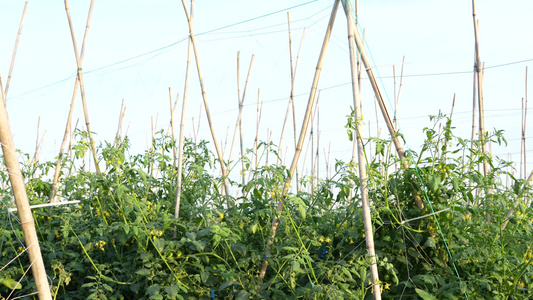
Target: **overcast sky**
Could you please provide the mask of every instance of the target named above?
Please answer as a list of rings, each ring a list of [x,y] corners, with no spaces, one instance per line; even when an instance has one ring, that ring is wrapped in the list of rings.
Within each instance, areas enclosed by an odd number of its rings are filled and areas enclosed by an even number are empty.
[[[242,91],[251,56],[256,55],[246,96],[243,120],[246,148],[251,148],[254,140],[258,94],[263,103],[259,138],[266,141],[270,136],[278,145],[290,91],[290,74],[287,15],[290,11],[294,59],[305,28],[295,88],[297,125],[299,131],[324,34],[334,1],[292,1],[196,0],[194,10],[194,31],[197,35],[200,64],[205,82],[206,92],[218,139],[222,146],[227,138],[228,150],[237,116],[237,52],[240,51],[240,77]],[[124,124],[133,143],[132,152],[138,153],[146,149],[152,121],[157,118],[157,128],[166,129],[170,120],[168,88],[172,88],[173,97],[180,93],[175,119],[179,121],[184,86],[188,28],[181,1],[115,1],[95,1],[83,67],[88,109],[92,127],[98,141],[111,140],[116,133],[122,98],[127,106]],[[471,1],[453,0],[425,1],[419,0],[380,0],[358,2],[359,24],[365,31],[366,42],[391,112],[394,92],[393,65],[399,75],[405,55],[404,76],[397,115],[409,147],[418,152],[422,140],[422,129],[430,125],[428,115],[442,111],[449,114],[454,93],[457,101],[453,118],[459,137],[470,138],[471,123],[474,43]],[[7,99],[10,120],[17,148],[33,155],[37,133],[37,123],[40,116],[40,137],[46,131],[41,157],[51,160],[56,155],[64,132],[75,79],[76,63],[63,1],[30,1],[28,6]],[[480,21],[480,41],[481,59],[485,64],[485,102],[487,130],[504,129],[510,143],[507,149],[496,149],[495,153],[506,158],[510,152],[517,161],[520,149],[521,100],[525,95],[525,68],[533,63],[533,18],[533,2],[528,0],[498,1],[477,1],[477,16]],[[319,114],[320,156],[331,150],[331,163],[336,158],[347,160],[351,152],[344,126],[352,104],[345,14],[339,9],[320,83]],[[5,85],[24,2],[19,0],[3,1],[0,6],[0,74]],[[196,71],[193,67],[187,110],[186,136],[192,136],[192,117],[197,123],[202,100]],[[80,50],[90,1],[71,1],[70,7]],[[377,134],[375,106],[370,86],[365,79],[362,89],[365,121],[373,136]],[[81,100],[78,96],[74,118],[82,129],[84,123]],[[200,137],[211,141],[206,119],[201,115]],[[287,127],[283,148],[288,147],[294,130]],[[386,132],[382,122],[382,137]],[[322,169],[326,163],[322,156]]]

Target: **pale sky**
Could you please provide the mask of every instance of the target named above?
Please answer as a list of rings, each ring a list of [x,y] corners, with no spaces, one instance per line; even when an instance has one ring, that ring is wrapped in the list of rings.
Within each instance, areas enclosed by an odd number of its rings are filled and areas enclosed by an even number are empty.
[[[255,58],[247,93],[243,118],[246,148],[252,148],[255,131],[258,91],[263,105],[259,139],[266,140],[270,131],[274,143],[278,144],[290,90],[290,73],[287,22],[287,10],[291,18],[293,53],[295,60],[304,27],[305,31],[296,79],[296,111],[298,132],[304,114],[312,79],[333,1],[254,1],[234,0],[228,1],[196,0],[194,11],[194,31],[197,35],[200,63],[205,82],[206,92],[218,139],[223,147],[229,127],[227,146],[229,150],[238,111],[237,102],[236,56],[240,50],[240,77],[242,91],[252,53]],[[96,0],[83,63],[86,94],[92,129],[96,134],[97,141],[112,140],[117,129],[119,111],[124,98],[127,108],[124,124],[132,141],[132,153],[141,153],[147,146],[146,139],[151,133],[151,119],[158,117],[158,129],[166,129],[170,118],[168,88],[172,88],[173,97],[180,93],[175,119],[179,122],[184,84],[188,28],[181,1],[100,1]],[[383,94],[388,95],[389,110],[392,115],[394,84],[391,77],[394,64],[399,77],[403,55],[406,61],[398,115],[400,125],[410,148],[418,152],[422,141],[422,129],[430,125],[428,115],[442,111],[449,114],[455,92],[456,102],[453,120],[457,136],[470,138],[471,122],[474,44],[471,1],[378,0],[358,2],[359,22],[382,83]],[[63,1],[45,1],[29,0],[7,99],[8,110],[16,147],[33,156],[37,134],[37,119],[41,118],[40,137],[46,131],[41,156],[49,160],[56,156],[64,132],[75,79],[76,64]],[[481,60],[486,63],[485,88],[486,129],[505,129],[509,147],[493,151],[505,159],[510,152],[516,162],[519,158],[521,129],[521,100],[525,95],[525,68],[533,65],[533,18],[533,2],[528,0],[502,2],[490,0],[477,2],[477,16],[479,20]],[[336,19],[320,82],[319,116],[321,168],[325,166],[324,151],[331,150],[330,163],[336,158],[348,160],[352,151],[344,127],[352,103],[345,15],[341,7]],[[16,0],[0,0],[0,73],[5,86],[24,1]],[[192,118],[197,122],[202,100],[195,68],[193,64],[187,109],[186,136],[192,136]],[[80,50],[90,1],[69,1]],[[362,88],[365,123],[375,137],[376,131],[373,93],[365,77]],[[206,119],[202,114],[200,128],[200,138],[211,141]],[[75,120],[79,119],[79,128],[84,124],[81,98],[77,95]],[[286,129],[283,152],[292,140],[292,126]],[[382,138],[387,132],[382,122]],[[293,155],[289,150],[286,165]],[[533,162],[533,154],[527,160]]]

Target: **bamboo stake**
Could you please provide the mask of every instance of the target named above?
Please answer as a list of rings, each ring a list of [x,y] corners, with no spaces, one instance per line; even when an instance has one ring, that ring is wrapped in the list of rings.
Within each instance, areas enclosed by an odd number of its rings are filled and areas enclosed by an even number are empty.
[[[267,137],[266,144],[269,145],[270,145],[271,140],[272,132],[268,127],[267,129]],[[268,166],[269,164],[269,157],[270,151],[267,151],[266,153],[266,157],[265,166]]]
[[[482,152],[487,155],[487,148],[485,140],[485,131],[484,114],[483,91],[483,78],[481,62],[480,63],[478,28],[479,26],[478,21],[476,18],[475,4],[475,0],[472,0],[472,10],[474,27],[475,47],[475,69],[477,81],[477,90],[479,114],[479,131],[480,139],[482,147]],[[486,177],[490,169],[488,162],[484,158],[483,164],[483,168],[485,178]]]
[[[227,150],[227,146],[229,133],[229,127],[231,126],[227,126],[227,128],[225,138],[224,140],[221,140],[222,145],[223,143],[222,150],[222,155],[225,156],[225,151]]]
[[[525,152],[525,131],[524,125],[525,119],[525,100],[522,96],[521,120],[521,148],[520,157],[519,178],[523,178],[523,176],[525,176],[524,166]]]
[[[96,174],[101,175],[100,168],[98,164],[98,159],[90,125],[89,117],[88,112],[86,101],[84,85],[83,80],[82,65],[81,64],[82,62],[80,58],[81,56],[78,52],[77,42],[75,37],[73,25],[70,15],[68,3],[68,0],[64,0],[65,8],[69,24],[75,54],[77,66],[77,75],[79,79],[80,90],[85,120],[86,122],[86,128],[88,132],[88,138],[89,136],[91,150],[95,166]],[[92,9],[94,0],[91,3],[89,15],[92,13]]]
[[[316,168],[315,166],[316,172],[316,186],[320,185],[319,184],[320,172],[320,166],[319,162],[320,162],[319,158],[320,140],[321,133],[320,130],[320,115],[318,107],[318,99],[317,102],[317,111],[318,109],[317,116],[317,139],[316,156],[315,154],[316,162]]]
[[[243,188],[245,185],[245,179],[246,179],[244,170],[246,169],[244,160],[241,158],[243,157],[245,152],[244,149],[244,142],[242,126],[242,118],[240,119],[238,123],[239,124],[240,142],[241,163],[242,177],[242,182]],[[244,105],[244,101],[247,89],[253,63],[255,56],[256,55],[252,55],[252,56],[245,85],[241,101],[241,106],[239,110],[239,114],[241,114],[242,109]],[[243,195],[246,195],[246,192],[244,188],[243,191]]]
[[[9,87],[12,76],[12,73],[14,65],[17,50],[23,24],[25,16],[28,3],[26,0],[25,4],[19,27],[15,44],[14,48],[11,62],[7,80],[4,93],[4,101],[6,101]]]
[[[525,84],[525,98],[526,99],[522,98],[522,131],[521,146],[520,169],[520,178],[525,178],[527,166],[526,161],[526,142],[525,138],[526,132],[527,108],[527,98],[528,90],[527,86],[528,76],[528,69],[526,65]],[[510,217],[514,212],[514,208],[511,208],[508,213],[504,222],[502,225],[502,230],[505,229]],[[527,179],[526,184],[530,184],[533,176],[533,170]],[[524,205],[529,206],[528,199],[530,197],[524,197]],[[520,204],[517,199],[514,203],[515,208]]]
[[[200,84],[205,111],[208,121],[214,145],[216,150],[220,165],[223,178],[225,194],[229,196],[229,191],[227,175],[222,154],[214,131],[214,126],[212,122],[207,101],[205,89],[200,66],[199,61],[199,57],[197,49],[194,35],[192,30],[192,26],[191,19],[184,0],[181,0],[188,21],[190,38],[193,47],[194,53],[197,69],[198,76]],[[227,200],[228,207],[230,206],[229,197]]]
[[[311,117],[311,122],[310,120],[311,125],[309,139],[303,156],[303,160],[301,170],[300,174],[301,172],[305,178],[305,174],[309,174],[309,172],[306,172],[306,163],[308,155],[309,149],[310,147],[311,149],[311,157],[310,162],[311,160],[311,173],[310,177],[312,181],[313,171],[313,165],[314,161],[313,156],[313,150],[314,148],[313,143],[314,127],[313,129],[314,124],[314,120],[317,112],[316,107]],[[318,103],[320,92],[319,90],[316,103],[317,102]],[[312,185],[310,190],[308,187],[308,192],[312,192]]]
[[[176,201],[174,217],[179,220],[180,207],[182,189],[183,163],[184,141],[184,126],[186,115],[186,107],[188,99],[188,89],[190,74],[191,57],[192,55],[191,39],[189,37],[188,42],[188,50],[187,55],[186,74],[184,88],[183,102],[182,107],[180,125],[179,140],[178,161],[177,180]],[[191,19],[190,26],[193,27],[193,21],[192,23],[194,8],[194,0],[191,0],[191,13],[190,17]],[[194,133],[194,117],[193,119],[193,135]],[[174,237],[176,237],[176,230],[174,230]],[[196,143],[196,137],[195,139],[195,145]]]
[[[123,122],[127,107],[125,105],[125,99],[122,100],[118,123],[116,136],[115,139],[115,146],[118,142],[123,136],[122,132]]]
[[[261,118],[261,114],[262,110],[260,106],[260,89],[258,89],[257,103],[256,120],[256,131],[253,149],[254,149],[255,157],[255,169],[259,168],[258,167],[258,155],[257,151],[258,145],[258,138],[260,122]]]
[[[362,123],[362,111],[360,110],[361,98],[358,83],[356,56],[355,51],[356,47],[354,39],[355,26],[354,21],[354,17],[351,10],[351,1],[343,1],[342,3],[347,18],[348,28],[348,37],[349,41],[351,69],[355,119],[356,133],[355,139],[357,142],[357,146],[361,193],[361,198],[366,242],[371,262],[370,268],[374,299],[381,300],[381,293],[374,242],[371,215],[369,201],[367,184],[368,180],[366,172],[366,163],[364,150],[362,130],[358,130]]]
[[[79,77],[76,76],[69,113],[67,118],[67,122],[62,142],[60,148],[56,164],[52,186],[50,200],[51,203],[55,202],[55,198],[57,191],[62,159],[63,154],[67,139],[71,130],[72,119],[76,98],[79,81]],[[91,2],[87,19],[83,42],[82,43],[81,53],[79,59],[81,64],[83,60],[84,56],[86,41],[94,4],[94,0],[91,0]]]
[[[403,56],[401,72],[400,77],[400,81],[398,90],[396,92],[396,81],[395,70],[395,66],[393,66],[394,84],[395,109],[394,112],[394,119],[393,121],[395,130],[398,131],[398,127],[397,120],[398,110],[399,100],[403,83],[404,68],[405,62],[405,56]]]
[[[241,98],[240,91],[239,74],[240,56],[240,52],[238,52],[237,57],[237,73],[238,99],[239,111],[237,121],[235,127],[231,149],[229,155],[228,161],[232,162],[231,161],[236,140],[238,129],[242,134],[242,112],[248,84],[250,77],[255,55],[252,55],[247,76],[243,93]],[[241,157],[244,152],[242,138],[240,143],[241,149]]]
[[[288,11],[287,15],[288,19],[289,48],[290,59],[291,79],[291,90],[288,104],[285,117],[282,128],[280,140],[279,144],[279,148],[281,148],[285,130],[290,108],[292,107],[293,133],[294,146],[295,148],[297,143],[296,138],[297,133],[296,128],[296,124],[295,109],[294,98],[295,80],[298,67],[299,63],[299,59],[303,43],[303,39],[305,35],[305,28],[303,30],[298,52],[294,66],[293,65],[292,43],[290,21],[290,15]],[[296,181],[298,181],[298,173],[296,173]]]
[[[283,209],[284,203],[284,198],[287,196],[292,179],[292,175],[296,169],[307,131],[309,121],[312,111],[318,83],[327,48],[330,38],[335,18],[339,4],[339,0],[335,0],[322,47],[316,69],[309,97],[307,108],[304,117],[296,149],[289,171],[289,176],[287,177],[283,191],[282,197],[277,206],[277,213],[273,218],[271,226],[271,235],[267,241],[266,252],[266,256],[270,255],[279,222],[279,217]],[[262,280],[264,278],[268,265],[267,259],[265,259],[261,268],[259,276]]]
[[[8,117],[4,95],[4,91],[0,88],[0,141],[6,166],[18,211],[28,253],[32,271],[34,277],[39,299],[42,300],[52,300],[49,285],[36,231],[33,216],[30,208],[28,199],[14,144]]]
[[[169,87],[169,95],[170,115],[170,119],[169,130],[171,134],[172,143],[173,163],[174,166],[177,166],[177,156],[175,140],[174,119],[174,115],[175,105],[173,105],[172,100],[172,96],[171,87]],[[176,96],[176,103],[177,105],[177,100],[178,96]]]
[[[527,164],[526,137],[527,121],[528,99],[528,89],[527,85],[528,79],[528,68],[526,65],[525,82],[525,94],[523,118],[522,130],[523,150],[523,172],[524,176],[525,176],[527,168]]]
[[[372,66],[370,62],[362,41],[358,31],[356,31],[354,27],[353,32],[356,43],[368,76],[372,86],[382,113],[386,124],[399,157],[402,161],[402,165],[404,169],[409,169],[409,163],[403,149],[403,146],[396,131],[395,131],[393,126],[392,121],[388,113],[385,103],[380,91],[376,80],[372,70]],[[419,209],[423,209],[424,205],[419,195],[415,194],[414,200],[416,204]]]
[[[32,163],[36,163],[38,158],[39,142],[40,123],[40,115],[38,118],[37,131],[36,142],[34,155],[32,159]]]

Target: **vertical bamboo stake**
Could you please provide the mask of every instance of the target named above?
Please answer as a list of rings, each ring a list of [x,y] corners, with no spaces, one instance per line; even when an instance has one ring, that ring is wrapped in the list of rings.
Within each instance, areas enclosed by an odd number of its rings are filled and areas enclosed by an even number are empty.
[[[254,145],[253,147],[255,155],[255,169],[257,169],[258,165],[258,155],[257,151],[258,145],[258,139],[259,129],[261,117],[261,112],[262,110],[260,106],[260,89],[258,89],[257,105],[256,118],[256,131]]]
[[[361,58],[366,69],[366,71],[375,94],[386,124],[399,157],[402,161],[403,168],[408,169],[409,167],[409,163],[405,155],[402,144],[397,133],[394,129],[391,119],[389,115],[383,98],[380,91],[376,80],[372,70],[372,66],[369,59],[358,31],[354,30],[354,36]],[[415,195],[414,199],[416,204],[419,209],[423,209],[424,205],[419,195]]]
[[[214,131],[214,126],[212,122],[207,101],[206,94],[202,77],[201,69],[199,63],[199,57],[197,49],[194,35],[192,30],[192,26],[191,19],[184,0],[181,0],[187,19],[189,27],[189,32],[190,38],[193,48],[197,69],[198,76],[202,93],[202,96],[206,115],[209,125],[214,145],[216,150],[220,165],[223,178],[225,194],[229,196],[229,191],[227,175],[222,154]],[[229,197],[227,200],[228,207],[230,206]]]
[[[76,98],[79,81],[79,77],[77,75],[76,77],[72,97],[69,113],[65,130],[62,142],[60,148],[58,158],[55,169],[50,199],[51,203],[55,202],[55,196],[57,192],[59,178],[63,153],[66,143],[68,137],[71,130],[72,119]],[[86,27],[84,35],[80,57],[80,64],[82,63],[84,56],[86,41],[94,4],[94,0],[92,0],[90,6],[86,24]]]
[[[526,140],[527,119],[528,99],[528,90],[527,86],[528,78],[528,68],[526,65],[525,82],[525,98],[523,106],[524,106],[523,114],[522,129],[522,141],[523,147],[522,145],[523,157],[523,173],[525,177],[525,175],[527,171],[527,161]]]
[[[289,48],[290,59],[291,77],[291,90],[288,104],[285,117],[282,128],[279,145],[278,146],[281,150],[286,124],[288,119],[289,111],[292,107],[293,133],[294,146],[295,148],[297,143],[296,138],[297,133],[296,128],[295,110],[294,97],[295,79],[299,63],[299,59],[303,43],[303,39],[305,35],[305,27],[303,31],[295,64],[293,64],[292,43],[290,21],[290,15],[291,14],[287,13],[288,21]],[[296,182],[298,182],[298,172],[296,172]]]
[[[320,185],[319,184],[320,172],[320,166],[319,162],[320,162],[319,158],[320,140],[321,133],[320,130],[320,124],[319,120],[320,120],[319,116],[318,101],[317,102],[317,111],[318,109],[317,116],[317,143],[315,159],[316,161],[316,186]]]
[[[325,55],[330,38],[335,18],[339,4],[339,0],[335,0],[322,47],[316,69],[309,97],[308,103],[304,117],[296,149],[289,171],[289,176],[287,177],[283,191],[282,197],[277,206],[277,213],[272,220],[271,229],[271,235],[267,241],[266,252],[266,257],[270,255],[279,222],[279,217],[283,209],[284,199],[287,196],[292,179],[292,175],[295,172],[307,131],[310,117],[313,110],[313,105]],[[259,276],[262,280],[264,278],[268,265],[267,259],[265,259],[261,268]]]
[[[64,0],[65,8],[69,24],[75,54],[77,66],[77,76],[79,80],[80,90],[82,102],[86,124],[86,128],[88,132],[88,138],[89,136],[91,150],[95,166],[96,173],[100,176],[101,172],[98,163],[98,159],[97,155],[90,125],[88,111],[86,101],[83,79],[82,66],[82,60],[80,59],[81,55],[79,54],[72,21],[70,15],[68,3],[68,0]],[[93,4],[93,0],[90,7],[90,13],[91,15]]]
[[[186,75],[185,80],[183,100],[181,116],[180,125],[179,140],[178,161],[177,180],[176,201],[174,217],[177,219],[179,218],[181,198],[182,186],[183,159],[184,143],[184,126],[186,115],[186,108],[188,97],[188,89],[190,74],[190,68],[192,52],[191,40],[189,37],[188,42],[188,48],[186,70]],[[193,24],[192,19],[193,18],[194,0],[191,0],[191,14],[190,16],[191,20],[190,25],[192,29]],[[193,120],[193,135],[194,133],[194,117]],[[176,235],[176,231],[174,231],[174,236]],[[195,139],[195,145],[196,143],[196,137]]]
[[[241,160],[242,178],[242,183],[243,187],[244,187],[246,180],[245,174],[244,170],[246,169],[245,165],[245,161],[241,158],[243,157],[245,152],[244,149],[244,142],[242,126],[242,118],[240,117],[240,119],[238,123],[239,127],[240,147]],[[241,106],[239,110],[239,115],[240,115],[244,105],[244,101],[247,89],[250,76],[253,63],[255,56],[256,55],[252,55],[252,56],[245,85],[242,97],[240,101],[241,101]],[[243,188],[243,194],[246,195],[246,192]]]
[[[40,300],[51,300],[50,288],[48,283],[47,276],[37,236],[33,216],[29,204],[24,183],[17,156],[8,118],[3,90],[0,90],[0,141],[8,174],[11,184],[26,244],[31,264],[32,271],[35,281],[38,294]]]
[[[394,73],[394,87],[395,85],[394,92],[395,106],[394,115],[394,119],[393,121],[395,130],[398,130],[398,126],[397,121],[398,110],[399,100],[403,83],[404,68],[405,62],[405,56],[403,56],[401,72],[400,77],[400,81],[398,90],[396,92],[396,80],[395,71],[392,72]],[[394,66],[393,65],[393,69],[394,70]]]
[[[36,143],[35,147],[35,151],[34,155],[32,159],[32,163],[36,163],[38,158],[39,142],[40,123],[40,115],[38,118],[37,130]]]
[[[235,127],[231,148],[229,155],[228,161],[232,162],[231,161],[236,140],[237,133],[238,129],[242,134],[242,112],[248,84],[255,56],[256,55],[252,55],[251,61],[249,67],[248,74],[247,76],[243,93],[241,98],[240,91],[239,74],[240,56],[240,52],[238,52],[237,57],[237,73],[238,99],[239,111],[237,121]],[[241,157],[244,152],[242,140],[241,141]]]
[[[125,99],[122,99],[122,102],[119,117],[118,122],[117,131],[115,139],[115,146],[118,142],[122,137],[123,136],[122,131],[123,120],[126,112]]]
[[[481,62],[480,63],[479,45],[478,28],[479,26],[478,21],[476,18],[475,4],[475,0],[472,0],[472,10],[474,27],[475,47],[475,68],[477,83],[477,90],[479,114],[479,131],[480,139],[482,147],[482,151],[484,154],[488,154],[485,138],[484,108],[483,97],[483,78]],[[490,167],[487,161],[484,159],[483,164],[484,176],[487,176]]]
[[[525,101],[523,97],[522,96],[521,119],[521,123],[522,121],[521,128],[521,148],[520,157],[519,178],[523,178],[523,176],[525,176],[524,166],[525,152],[525,130],[524,126],[525,118]]]
[[[11,79],[17,50],[20,37],[23,24],[25,16],[28,3],[26,0],[25,4],[19,27],[15,44],[14,48],[11,62],[7,80],[4,93],[4,101],[6,101],[9,87]]]
[[[311,166],[311,175],[309,176],[311,180],[311,185],[310,189],[308,186],[308,192],[312,193],[313,189],[313,180],[314,172],[313,168],[314,164],[313,154],[314,148],[313,141],[314,143],[314,120],[317,113],[316,107],[311,117],[311,119],[310,124],[311,122],[310,134],[303,158],[302,166],[301,171],[300,173],[305,175],[306,173],[309,174],[306,170],[306,163],[308,155],[309,149],[310,147],[311,149],[311,160],[310,158]],[[317,97],[316,103],[318,104],[318,101],[320,96],[320,92],[319,90]],[[299,191],[298,188],[297,191]]]
[[[173,159],[173,165],[176,166],[177,161],[176,142],[175,138],[174,121],[174,112],[175,106],[173,106],[172,100],[172,96],[171,87],[169,87],[169,95],[170,115],[170,121],[169,128],[171,132],[172,143]],[[179,97],[176,97],[176,105],[177,103],[177,98]]]
[[[362,130],[358,129],[362,124],[362,113],[360,109],[361,97],[360,98],[356,66],[356,56],[355,51],[356,47],[354,39],[355,26],[350,1],[343,1],[342,3],[347,18],[351,68],[353,94],[354,102],[354,106],[356,133],[355,139],[357,142],[357,146],[361,192],[361,196],[365,234],[367,247],[369,254],[371,263],[370,268],[374,299],[378,300],[381,299],[381,293],[374,242],[371,215],[368,194],[367,184],[368,180],[366,172],[366,159],[365,161]]]

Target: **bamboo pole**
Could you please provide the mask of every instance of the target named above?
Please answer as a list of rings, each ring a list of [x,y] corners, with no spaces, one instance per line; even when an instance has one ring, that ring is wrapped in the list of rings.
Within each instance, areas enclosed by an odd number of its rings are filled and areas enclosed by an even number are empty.
[[[394,85],[394,96],[395,102],[394,119],[393,121],[395,130],[399,131],[398,130],[397,118],[398,112],[399,100],[403,83],[404,68],[405,62],[405,56],[403,56],[401,72],[400,76],[400,80],[398,90],[396,90],[396,81],[395,68],[393,65]]]
[[[317,116],[317,144],[316,149],[315,160],[316,168],[315,166],[316,172],[316,178],[315,176],[316,182],[316,186],[320,185],[319,184],[320,172],[320,162],[319,158],[320,140],[321,135],[320,128],[320,112],[318,108],[318,100],[317,103],[317,111],[318,109]]]
[[[179,138],[178,161],[177,180],[176,201],[174,217],[179,220],[182,186],[183,159],[184,145],[184,126],[186,115],[186,107],[188,99],[188,89],[190,74],[191,57],[192,55],[191,39],[189,37],[188,42],[188,47],[186,69],[186,75],[185,79],[183,100],[182,107],[180,125]],[[193,24],[192,20],[193,18],[194,4],[194,0],[191,0],[191,14],[190,16],[191,20],[190,25],[192,29]],[[194,133],[194,118],[193,120],[193,135]],[[176,231],[174,231],[174,238],[176,235]],[[195,141],[196,144],[196,138]]]
[[[322,47],[318,61],[309,97],[308,103],[304,117],[296,149],[285,184],[283,191],[282,198],[279,202],[276,209],[277,213],[273,218],[271,226],[271,235],[267,241],[266,252],[266,258],[270,255],[279,223],[279,217],[283,209],[284,203],[284,198],[287,196],[292,179],[292,175],[296,169],[307,131],[309,121],[313,108],[314,101],[321,72],[327,48],[331,35],[332,29],[339,4],[339,0],[335,0]],[[259,276],[262,280],[264,278],[268,265],[268,260],[265,258]]]
[[[383,98],[380,91],[376,80],[372,70],[372,66],[369,59],[358,31],[354,30],[353,34],[362,60],[364,65],[371,84],[375,94],[383,116],[386,124],[399,157],[402,161],[402,165],[404,169],[409,169],[409,163],[403,149],[403,146],[399,138],[398,134],[394,128],[392,121],[389,115]],[[424,205],[419,195],[415,193],[414,200],[416,204],[419,209],[423,209]]]
[[[254,148],[255,158],[255,169],[259,168],[258,167],[258,152],[257,154],[258,148],[258,139],[259,129],[261,118],[262,108],[262,104],[260,107],[260,89],[258,89],[257,103],[256,118],[256,130],[254,143],[253,150]]]
[[[244,142],[242,126],[242,118],[238,121],[239,127],[240,148],[241,158],[242,179],[242,184],[244,188],[245,184],[245,180],[246,178],[244,170],[246,169],[245,165],[245,161],[242,158],[243,157],[245,152],[244,149]],[[252,55],[252,56],[245,85],[245,86],[241,100],[241,106],[239,110],[239,114],[241,114],[242,109],[244,105],[244,101],[247,89],[253,63],[255,56],[256,55]],[[247,190],[243,189],[243,195],[246,195],[246,191]]]
[[[169,130],[170,131],[172,147],[173,161],[173,165],[177,167],[177,155],[175,142],[174,113],[175,106],[173,105],[172,98],[172,94],[171,87],[169,87],[169,103],[170,109],[169,107],[170,116],[170,120],[169,127],[167,130],[167,137],[168,135]],[[176,103],[177,105],[178,96],[177,94],[176,99]]]
[[[35,162],[36,164],[38,157],[39,144],[40,126],[40,116],[38,117],[37,132],[36,139],[35,150],[34,155],[31,162],[33,163]]]
[[[314,148],[313,144],[314,130],[314,120],[317,113],[316,109],[317,105],[316,105],[313,113],[311,116],[310,124],[311,123],[309,139],[306,147],[305,148],[305,152],[304,152],[302,165],[300,173],[305,175],[306,173],[309,174],[309,172],[306,172],[306,165],[309,149],[310,147],[311,149],[311,155],[310,153],[311,159],[310,158],[311,163],[311,169],[310,167],[311,173],[310,177],[311,181],[311,189],[308,188],[308,192],[311,193],[313,188],[312,183],[312,177],[314,176],[313,171],[313,166],[314,162],[313,155]],[[320,96],[320,92],[319,90],[317,97],[316,104],[318,104],[318,101]],[[299,189],[296,190],[299,191]]]
[[[101,173],[100,168],[98,164],[98,159],[90,125],[89,117],[88,112],[86,101],[84,85],[83,78],[81,55],[78,53],[78,49],[73,26],[69,11],[68,0],[65,0],[64,2],[72,39],[76,59],[77,69],[77,76],[79,79],[79,83],[84,115],[86,123],[86,128],[88,132],[88,136],[90,141],[90,146],[94,162],[96,172],[99,176]],[[91,3],[90,10],[89,14],[91,14],[94,0]]]
[[[289,100],[282,128],[279,145],[277,146],[281,149],[285,131],[286,125],[288,118],[289,112],[292,106],[293,135],[294,145],[295,148],[297,143],[296,138],[297,133],[296,128],[295,106],[294,99],[295,80],[297,71],[298,70],[299,60],[305,34],[305,28],[304,28],[300,42],[299,48],[296,59],[295,64],[293,64],[292,41],[291,34],[290,19],[290,15],[288,11],[287,15],[288,21],[289,49],[290,58],[291,80],[291,88]],[[296,182],[298,182],[298,171],[296,174]]]
[[[479,46],[479,37],[478,30],[479,24],[477,19],[476,19],[475,0],[472,0],[472,11],[474,27],[475,47],[475,69],[477,81],[477,96],[479,112],[479,132],[482,149],[483,154],[488,154],[487,149],[485,138],[484,106],[483,97],[483,79],[482,68],[480,59]],[[484,176],[486,177],[490,169],[490,166],[485,158],[483,161],[483,166]]]
[[[62,142],[60,148],[54,174],[50,199],[50,202],[55,202],[55,198],[57,191],[61,165],[63,157],[63,153],[66,143],[66,141],[69,136],[72,122],[72,118],[75,105],[76,98],[79,81],[79,77],[76,76],[71,102],[69,113],[67,118],[67,122]],[[92,0],[90,6],[86,24],[86,27],[82,44],[81,53],[79,59],[81,64],[83,60],[88,32],[89,27],[94,3],[94,0]]]
[[[354,37],[355,28],[354,19],[351,8],[351,1],[347,0],[342,2],[345,13],[347,18],[351,68],[353,96],[354,100],[354,106],[356,134],[354,139],[357,143],[361,197],[365,235],[367,248],[370,258],[370,264],[371,279],[373,287],[373,295],[375,300],[381,300],[381,292],[373,234],[373,230],[371,216],[367,185],[368,181],[366,170],[366,163],[364,150],[362,130],[358,127],[362,126],[361,96],[359,90],[357,71],[357,60],[355,52],[356,47]]]
[[[187,18],[189,29],[190,40],[193,47],[194,54],[196,63],[198,76],[202,93],[202,95],[206,116],[208,120],[209,125],[213,141],[220,165],[223,179],[225,194],[229,196],[229,189],[227,176],[226,169],[223,158],[214,130],[214,125],[212,122],[210,114],[203,80],[200,66],[199,61],[199,57],[197,49],[194,35],[192,29],[192,22],[187,8],[184,0],[181,0]],[[228,208],[230,205],[229,198],[227,200]]]
[[[526,140],[527,119],[528,101],[528,90],[527,86],[528,78],[528,68],[526,65],[525,82],[525,95],[522,121],[522,136],[523,168],[523,172],[524,176],[525,176],[527,168],[527,161]]]
[[[4,91],[0,89],[0,141],[6,166],[13,192],[27,248],[32,271],[34,277],[39,299],[42,300],[52,300],[50,289],[36,231],[33,216],[30,208],[28,199],[14,144],[8,117],[4,95]]]
[[[122,132],[123,122],[127,107],[125,105],[125,99],[122,99],[121,109],[120,110],[118,122],[117,131],[115,139],[115,145],[116,145],[123,135]]]
[[[231,161],[236,140],[238,129],[242,134],[242,111],[244,106],[244,102],[249,81],[254,60],[255,56],[256,55],[252,55],[244,88],[242,98],[240,94],[239,72],[240,58],[240,52],[238,52],[237,57],[237,71],[238,101],[239,109],[238,116],[234,130],[232,143],[229,155],[228,161],[232,162]],[[241,149],[241,157],[244,152],[242,138],[240,143]]]
[[[20,23],[14,48],[11,62],[7,80],[4,93],[4,101],[7,101],[7,96],[10,83],[12,77],[12,73],[15,61],[16,54],[20,37],[23,24],[28,4],[26,0],[24,7],[23,12]]]

